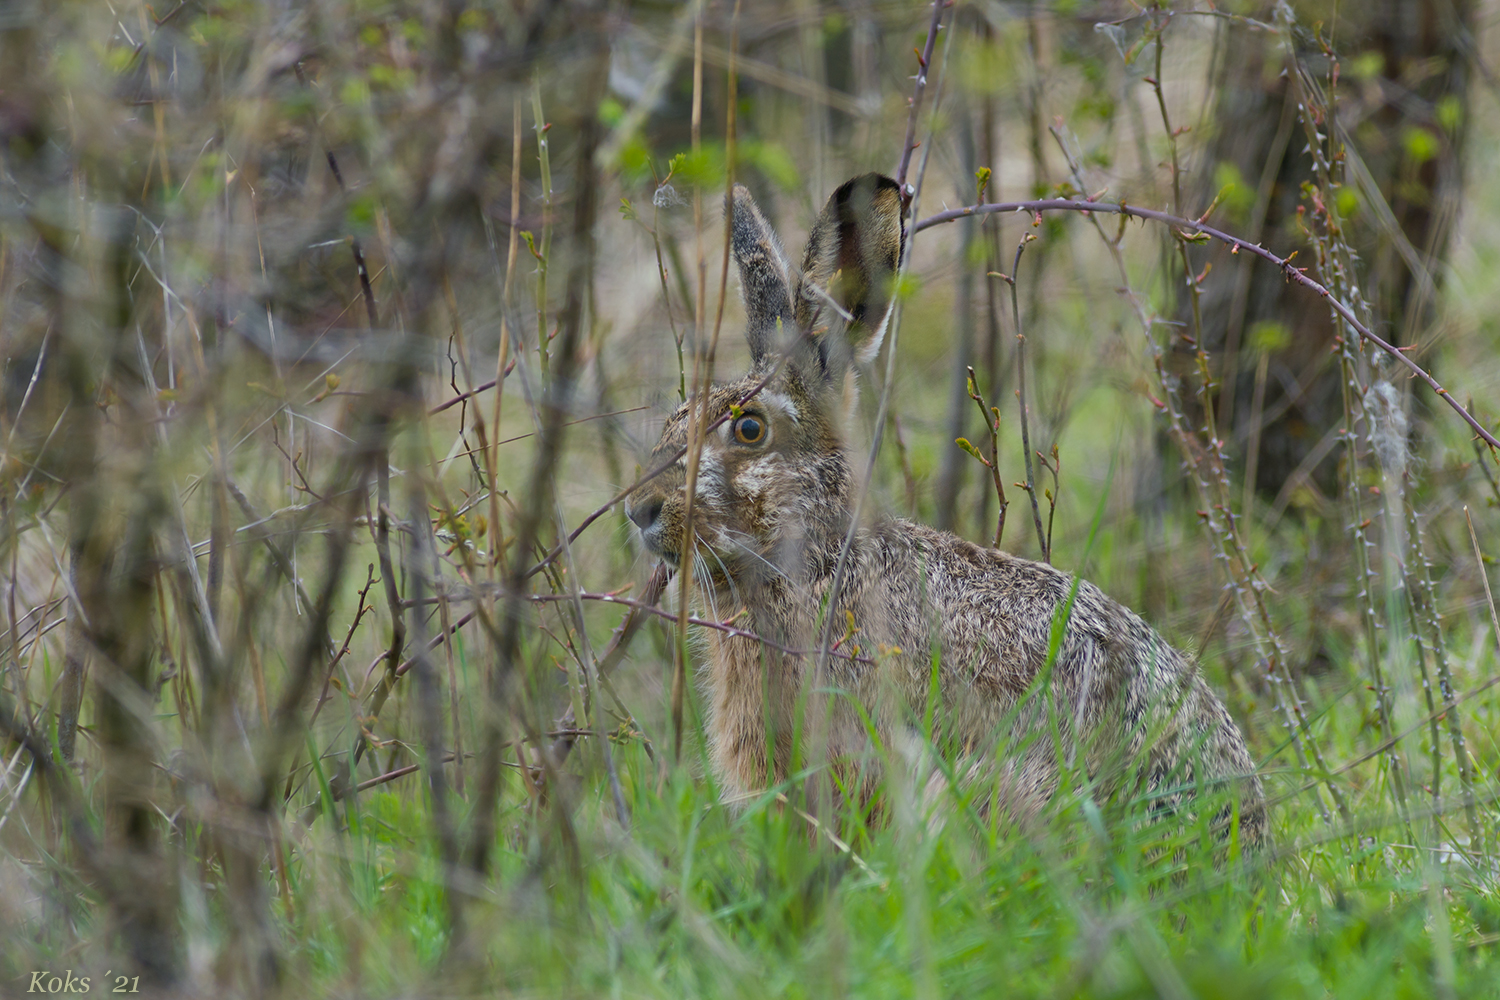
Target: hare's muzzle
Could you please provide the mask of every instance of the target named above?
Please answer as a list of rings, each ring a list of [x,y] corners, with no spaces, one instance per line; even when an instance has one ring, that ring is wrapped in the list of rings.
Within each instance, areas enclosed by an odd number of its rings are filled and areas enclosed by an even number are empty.
[[[665,502],[660,494],[637,495],[627,499],[625,506],[625,512],[630,521],[637,526],[646,549],[654,554],[675,562],[676,553],[664,548],[665,539],[661,515]]]

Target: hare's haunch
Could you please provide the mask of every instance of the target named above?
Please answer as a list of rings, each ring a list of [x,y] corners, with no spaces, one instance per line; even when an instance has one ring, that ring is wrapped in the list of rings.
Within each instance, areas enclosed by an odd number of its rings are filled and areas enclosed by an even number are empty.
[[[832,615],[840,654],[828,658],[828,683],[837,690],[826,727],[800,726],[827,739],[827,761],[863,785],[878,771],[867,718],[887,747],[917,724],[927,710],[936,655],[942,738],[963,756],[966,781],[991,780],[1003,807],[1017,820],[1034,812],[1056,791],[1061,766],[1079,767],[1122,794],[1154,796],[1158,807],[1194,811],[1194,798],[1212,799],[1213,821],[1224,830],[1237,813],[1243,843],[1261,844],[1266,826],[1262,790],[1242,734],[1195,667],[1134,614],[1091,585],[1061,571],[900,519],[877,520],[856,530],[837,608],[824,608],[852,514],[852,482],[843,429],[846,379],[853,359],[873,357],[884,331],[904,239],[902,197],[894,180],[871,173],[851,180],[835,191],[811,232],[800,271],[789,264],[778,239],[746,190],[736,186],[731,205],[732,244],[744,291],[753,369],[739,380],[714,385],[701,401],[709,422],[729,414],[702,444],[693,508],[692,545],[685,555],[686,467],[681,459],[631,494],[626,509],[648,549],[676,568],[687,563],[711,612],[765,641],[710,630],[704,678],[712,761],[728,793],[751,791],[787,777],[795,759],[793,739],[815,664],[822,614]],[[702,412],[691,402],[669,417],[653,457],[658,464],[683,450]],[[1047,668],[1051,633],[1072,594],[1066,627],[1043,692],[1034,684]]]

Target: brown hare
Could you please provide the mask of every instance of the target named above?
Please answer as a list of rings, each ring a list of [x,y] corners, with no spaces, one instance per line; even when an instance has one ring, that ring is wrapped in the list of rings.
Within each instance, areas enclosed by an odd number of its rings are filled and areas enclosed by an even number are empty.
[[[1241,843],[1254,847],[1265,838],[1262,788],[1242,735],[1194,665],[1131,611],[1065,572],[901,519],[878,518],[855,531],[836,608],[825,607],[853,513],[855,484],[845,446],[846,388],[853,358],[872,359],[883,335],[905,238],[903,200],[896,181],[873,173],[850,180],[834,192],[812,230],[799,273],[746,189],[736,186],[728,211],[747,313],[752,369],[740,379],[714,384],[706,395],[707,422],[720,421],[703,442],[693,505],[693,552],[683,554],[687,442],[699,413],[690,402],[668,418],[651,464],[672,463],[629,495],[625,509],[648,549],[674,567],[689,566],[708,611],[758,638],[705,629],[709,657],[703,671],[711,761],[728,794],[751,792],[787,778],[802,761],[827,759],[842,789],[869,788],[880,763],[875,741],[892,748],[922,725],[935,691],[935,737],[958,754],[964,783],[990,780],[993,792],[975,789],[975,802],[998,802],[1013,820],[1033,815],[1056,792],[1064,768],[1075,768],[1112,793],[1152,800],[1154,809],[1194,813],[1194,796],[1213,795],[1213,823],[1223,836],[1237,813]],[[836,649],[822,681],[814,682],[824,615],[832,616]],[[826,714],[805,711],[812,688],[835,691]],[[798,752],[794,735],[816,733],[821,753]],[[1049,642],[1065,615],[1066,629],[1050,666]]]

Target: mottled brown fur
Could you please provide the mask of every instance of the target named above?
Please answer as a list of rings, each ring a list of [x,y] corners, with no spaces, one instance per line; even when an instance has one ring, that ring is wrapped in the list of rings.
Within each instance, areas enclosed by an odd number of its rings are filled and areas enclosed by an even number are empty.
[[[833,614],[843,653],[858,648],[863,659],[828,658],[829,682],[849,696],[833,698],[826,734],[828,759],[838,768],[879,773],[857,705],[864,707],[886,747],[917,725],[927,708],[936,650],[939,736],[965,759],[966,781],[990,781],[1006,811],[1018,819],[1035,813],[1057,789],[1060,766],[1082,768],[1107,789],[1159,795],[1159,807],[1191,809],[1192,788],[1234,789],[1244,843],[1260,845],[1266,832],[1262,788],[1238,728],[1193,665],[1134,614],[1088,583],[1079,581],[1049,684],[1037,681],[1047,667],[1052,626],[1074,591],[1073,576],[901,519],[882,519],[855,531],[845,587]],[[849,181],[830,200],[811,234],[800,274],[791,271],[775,235],[742,187],[732,200],[733,247],[745,290],[753,368],[744,378],[714,385],[705,400],[709,419],[720,417],[769,377],[766,386],[704,443],[694,504],[695,543],[690,561],[708,611],[776,645],[710,630],[704,674],[712,764],[730,794],[755,790],[787,776],[793,757],[792,734],[816,657],[783,651],[817,648],[817,612],[826,599],[851,515],[853,485],[842,432],[843,390],[851,356],[869,356],[877,347],[890,309],[890,290],[904,241],[900,196],[894,181],[872,174]],[[681,460],[631,495],[626,508],[648,548],[676,566],[682,558],[686,471]],[[699,411],[686,405],[669,418],[654,454],[658,462],[683,448]],[[1233,811],[1232,803],[1217,810],[1220,823]]]

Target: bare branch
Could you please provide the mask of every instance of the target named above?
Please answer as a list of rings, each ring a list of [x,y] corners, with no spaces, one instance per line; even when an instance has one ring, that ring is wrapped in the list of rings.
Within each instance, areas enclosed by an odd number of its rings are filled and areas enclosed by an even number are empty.
[[[1229,245],[1236,254],[1243,250],[1269,262],[1282,271],[1288,281],[1294,281],[1328,299],[1331,307],[1363,338],[1400,362],[1415,376],[1423,380],[1493,449],[1500,450],[1500,440],[1488,431],[1428,372],[1409,358],[1405,352],[1381,338],[1360,322],[1351,309],[1332,295],[1329,289],[1284,258],[1260,246],[1208,225],[1201,220],[1191,220],[1160,211],[1121,204],[1074,199],[1041,199],[1030,201],[987,203],[939,212],[912,225],[911,232],[915,234],[932,227],[975,215],[1056,211],[1115,214],[1159,222],[1191,234],[1201,234]]]
[[[917,145],[916,140],[917,123],[921,102],[927,83],[929,69],[941,23],[942,13],[951,4],[951,0],[934,0],[932,17],[922,52],[918,55],[919,63],[913,94],[911,98],[906,133],[902,153],[895,178],[901,189],[903,198],[908,197],[906,181],[913,153]]]

